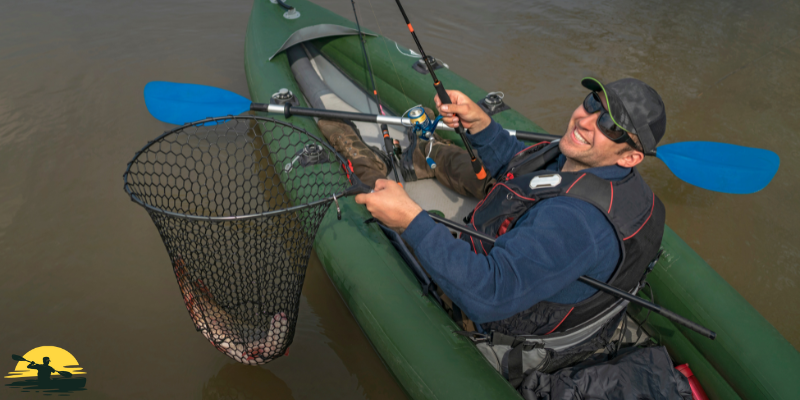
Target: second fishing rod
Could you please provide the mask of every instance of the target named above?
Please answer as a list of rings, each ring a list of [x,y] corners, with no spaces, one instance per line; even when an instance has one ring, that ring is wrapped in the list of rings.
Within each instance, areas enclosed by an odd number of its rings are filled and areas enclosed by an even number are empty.
[[[405,12],[399,0],[396,0],[396,2],[421,55],[434,82],[434,87],[442,104],[451,104],[452,102],[443,84],[437,78],[432,65],[428,57],[425,53]],[[486,179],[487,174],[480,160],[476,157],[472,148],[467,138],[465,129],[459,119],[459,127],[455,130],[460,136],[471,159],[471,163],[476,176],[480,180]]]

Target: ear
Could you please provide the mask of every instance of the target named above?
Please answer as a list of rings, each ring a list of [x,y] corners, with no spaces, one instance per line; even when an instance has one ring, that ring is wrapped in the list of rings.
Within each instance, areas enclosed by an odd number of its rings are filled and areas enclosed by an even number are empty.
[[[619,166],[625,168],[633,168],[644,160],[644,155],[641,151],[631,149],[630,151],[627,151],[620,156],[616,163]]]

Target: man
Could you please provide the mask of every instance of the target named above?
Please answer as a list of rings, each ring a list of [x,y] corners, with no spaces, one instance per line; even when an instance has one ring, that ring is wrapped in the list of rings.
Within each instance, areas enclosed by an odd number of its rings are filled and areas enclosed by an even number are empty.
[[[633,168],[654,151],[666,128],[665,108],[659,95],[642,81],[625,79],[604,85],[594,78],[586,78],[581,83],[592,91],[573,112],[563,138],[556,143],[527,147],[512,137],[460,91],[449,91],[453,104],[436,103],[448,126],[455,127],[460,121],[470,134],[468,138],[479,154],[489,175],[489,182],[461,182],[465,187],[486,187],[488,192],[469,218],[469,227],[498,238],[494,246],[467,235],[455,240],[446,228],[437,224],[393,181],[377,180],[374,192],[355,197],[383,224],[403,231],[402,237],[438,286],[477,326],[478,331],[491,334],[492,345],[480,348],[484,355],[513,381],[533,368],[550,371],[579,361],[607,344],[627,305],[576,280],[582,274],[629,291],[635,290],[659,248],[664,226],[664,207]],[[431,154],[438,165],[464,162],[465,152],[458,156],[433,148]],[[520,335],[536,335],[536,341]],[[436,159],[440,153],[448,159]]]
[[[50,361],[50,357],[43,357],[43,364],[37,365],[35,362],[31,361],[27,368],[32,369],[37,369],[38,381],[49,381],[52,373],[56,372],[54,368],[49,365]]]

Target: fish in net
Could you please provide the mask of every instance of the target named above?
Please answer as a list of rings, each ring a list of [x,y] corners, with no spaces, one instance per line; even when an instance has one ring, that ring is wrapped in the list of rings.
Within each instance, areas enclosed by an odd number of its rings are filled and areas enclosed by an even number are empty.
[[[125,189],[133,201],[144,207],[155,224],[170,257],[174,273],[189,315],[195,327],[215,348],[241,363],[254,365],[266,363],[286,353],[294,335],[306,268],[316,233],[321,221],[337,198],[371,191],[348,168],[345,160],[324,141],[299,128],[275,119],[249,116],[233,117],[228,116],[191,123],[164,133],[135,154],[124,175]]]

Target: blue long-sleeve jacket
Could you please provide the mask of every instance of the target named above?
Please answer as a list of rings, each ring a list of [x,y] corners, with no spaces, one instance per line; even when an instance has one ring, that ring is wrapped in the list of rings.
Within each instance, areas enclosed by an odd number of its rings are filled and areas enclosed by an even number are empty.
[[[586,202],[562,196],[541,201],[520,217],[514,228],[498,238],[488,255],[475,254],[467,242],[454,238],[444,226],[437,224],[424,212],[418,214],[401,236],[411,246],[420,262],[443,291],[475,322],[484,323],[507,318],[544,300],[564,304],[579,302],[594,294],[596,290],[576,280],[582,274],[603,281],[609,280],[620,258],[620,245],[612,226],[599,209]],[[480,156],[488,172],[497,178],[510,159],[526,146],[506,133],[500,125],[493,121],[491,125],[477,134],[469,136],[469,140]],[[614,165],[583,170],[605,179],[618,180],[629,174],[631,170]],[[546,168],[560,171],[566,159],[562,155],[558,160]]]

